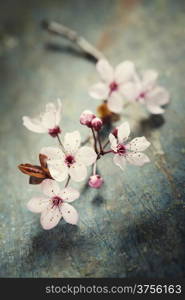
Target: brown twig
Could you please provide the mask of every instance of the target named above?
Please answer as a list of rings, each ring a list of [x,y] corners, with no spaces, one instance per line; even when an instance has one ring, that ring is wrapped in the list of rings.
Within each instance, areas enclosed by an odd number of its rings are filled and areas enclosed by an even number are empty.
[[[94,149],[97,155],[99,154],[99,152],[97,148],[97,142],[94,130],[95,129],[91,128],[93,136],[94,142]]]
[[[80,48],[82,52],[91,56],[96,60],[98,60],[106,57],[97,49],[92,45],[83,37],[79,35],[73,30],[67,27],[62,24],[52,21],[51,22],[47,21],[43,21],[42,24],[43,28],[47,30],[49,32],[53,34],[61,36],[69,40],[74,43]]]

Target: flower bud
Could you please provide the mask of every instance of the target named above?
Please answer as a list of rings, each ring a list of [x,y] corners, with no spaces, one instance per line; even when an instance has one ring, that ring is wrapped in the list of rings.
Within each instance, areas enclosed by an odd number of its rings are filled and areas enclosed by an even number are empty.
[[[102,186],[103,182],[104,182],[102,177],[101,176],[96,174],[97,175],[92,175],[89,179],[89,183],[88,181],[89,186],[93,188],[98,189]]]
[[[99,131],[102,127],[103,122],[102,121],[100,118],[96,117],[92,119],[94,120],[91,121],[92,128],[93,128],[97,131]]]
[[[95,116],[91,111],[87,110],[86,110],[81,114],[80,119],[80,123],[83,125],[87,125],[85,126],[91,127],[91,122],[95,117]]]

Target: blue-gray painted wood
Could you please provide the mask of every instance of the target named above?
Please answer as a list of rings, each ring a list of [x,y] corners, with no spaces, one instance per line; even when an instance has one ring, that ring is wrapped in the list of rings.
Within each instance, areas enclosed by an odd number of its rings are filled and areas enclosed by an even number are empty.
[[[185,52],[185,2],[180,0],[132,1],[89,1],[48,1],[13,1],[7,0],[0,3],[0,137],[1,141],[0,154],[1,158],[0,181],[0,277],[130,277],[134,276],[151,277],[181,277],[185,275],[184,227],[184,175],[185,133],[184,122],[185,100],[185,64],[184,60]],[[87,108],[95,110],[99,102],[88,97],[88,87],[97,81],[97,74],[93,63],[85,59],[68,42],[57,37],[52,37],[40,28],[41,19],[50,19],[61,22],[77,30],[106,55],[111,62],[115,65],[123,60],[130,59],[134,61],[139,70],[150,68],[157,69],[160,73],[160,82],[171,92],[171,103],[166,110],[164,117],[150,117],[143,107],[129,106],[125,110],[121,119],[130,121],[134,136],[144,135],[153,143],[148,152],[152,162],[142,168],[128,166],[124,173],[120,171],[107,156],[98,166],[105,180],[105,184],[101,191],[87,189],[85,183],[72,185],[82,191],[81,199],[73,203],[79,212],[81,220],[77,227],[61,222],[58,227],[48,232],[43,230],[39,223],[39,215],[30,213],[26,207],[27,200],[39,193],[39,187],[28,185],[28,178],[17,170],[17,165],[26,162],[35,163],[39,160],[37,154],[43,146],[57,144],[50,136],[39,135],[29,132],[21,125],[22,115],[33,115],[41,111],[46,103],[58,97],[63,97],[63,108],[62,127],[64,131],[72,131],[79,127],[84,138],[88,135],[86,129],[79,125],[78,119],[81,112]]]

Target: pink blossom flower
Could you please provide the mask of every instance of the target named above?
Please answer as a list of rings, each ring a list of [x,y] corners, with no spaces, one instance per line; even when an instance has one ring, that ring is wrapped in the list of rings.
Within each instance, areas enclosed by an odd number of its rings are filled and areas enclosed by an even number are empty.
[[[72,205],[68,204],[81,196],[78,191],[69,187],[70,188],[65,188],[61,190],[58,185],[55,181],[50,179],[47,179],[42,182],[41,186],[43,193],[48,197],[37,197],[33,198],[28,202],[27,206],[29,210],[35,213],[41,213],[40,221],[43,228],[47,230],[55,227],[59,222],[62,216],[66,222],[72,224],[77,224],[78,218],[78,214],[75,208]]]
[[[64,181],[69,174],[73,180],[78,182],[85,179],[87,175],[87,166],[91,165],[96,161],[97,155],[93,148],[86,146],[80,147],[81,139],[80,134],[77,130],[73,132],[65,134],[63,146],[64,149],[60,149],[55,147],[46,147],[42,149],[40,153],[46,155],[48,159],[47,160],[49,171],[52,177],[57,181]]]
[[[52,103],[48,103],[46,106],[45,112],[40,114],[39,116],[35,118],[31,118],[27,116],[23,116],[23,125],[28,129],[34,132],[39,133],[47,133],[54,137],[61,132],[59,125],[61,117],[61,107],[62,109],[61,100],[57,98],[58,106],[57,108],[56,105]]]
[[[160,107],[170,102],[169,101],[169,94],[167,90],[163,87],[157,85],[157,82],[158,74],[156,71],[152,70],[148,70],[144,72],[143,71],[142,77],[140,80],[138,77],[137,90],[137,94],[136,101],[140,102],[141,104],[145,104],[149,112],[153,114],[160,114],[164,113],[164,109]]]
[[[80,117],[80,123],[83,125],[87,125],[85,126],[91,127],[91,123],[94,118],[96,117],[91,111],[87,110],[86,110],[84,111],[83,111]]]
[[[99,131],[102,127],[103,123],[101,119],[97,117],[93,118],[93,120],[91,122],[91,124],[92,128],[96,130],[97,131]]]
[[[126,61],[119,64],[114,70],[110,64],[104,58],[98,61],[96,67],[101,77],[101,81],[90,88],[89,93],[94,99],[108,100],[107,104],[110,111],[117,113],[121,113],[123,105],[123,100],[131,100],[135,99],[136,95],[135,84],[131,81],[135,79],[135,69],[134,64],[130,61]]]
[[[89,186],[93,188],[98,189],[102,186],[103,182],[104,182],[102,177],[100,175],[94,174],[96,175],[92,175],[89,179],[89,183],[88,181]]]
[[[123,124],[118,127],[117,128],[117,138],[111,133],[109,136],[109,140],[111,144],[111,148],[115,154],[113,159],[114,163],[122,169],[124,169],[126,162],[127,162],[134,165],[141,166],[150,161],[148,157],[148,156],[143,153],[142,152],[150,146],[150,142],[148,142],[144,136],[135,138],[130,142],[126,143],[130,133],[130,128],[128,122],[124,122]]]

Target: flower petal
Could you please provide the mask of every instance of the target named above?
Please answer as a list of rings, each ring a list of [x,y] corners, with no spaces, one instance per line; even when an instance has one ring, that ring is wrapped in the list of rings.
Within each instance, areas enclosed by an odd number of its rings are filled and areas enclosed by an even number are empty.
[[[111,145],[111,149],[114,151],[117,151],[117,140],[113,134],[111,132],[109,135],[109,140]]]
[[[160,107],[161,106],[147,104],[147,106],[146,106],[148,110],[151,114],[162,114],[166,111],[164,109]]]
[[[125,100],[131,101],[135,101],[140,91],[138,87],[138,84],[132,83],[133,82],[129,82],[125,84],[122,84],[120,87],[120,91],[123,96],[124,96]]]
[[[71,205],[67,203],[63,203],[61,207],[61,209],[62,215],[64,219],[67,223],[75,225],[76,224],[77,224],[79,217],[77,212],[75,208]]]
[[[61,112],[62,106],[61,101],[58,97],[57,101],[58,107],[53,103],[52,102],[47,104],[45,113],[41,115],[42,121],[44,125],[51,129],[59,125],[61,117]]]
[[[100,82],[101,83],[98,83],[92,86],[89,90],[89,95],[92,97],[96,99],[107,99],[109,93],[109,89],[108,85],[105,84]]]
[[[55,110],[51,109],[51,106],[55,105],[53,103],[49,103],[48,106],[48,108],[50,104],[50,109],[50,110],[45,112],[42,114],[41,115],[41,122],[43,126],[49,129],[51,129],[55,128],[56,124],[56,111],[53,111]]]
[[[134,139],[129,143],[126,146],[126,148],[132,151],[136,151],[136,152],[140,151],[144,151],[146,149],[150,146],[150,142],[143,136],[144,137],[138,137]]]
[[[43,228],[43,229],[48,230],[54,228],[59,222],[62,216],[62,215],[58,207],[57,206],[53,206],[50,204],[41,214],[41,216],[40,221]]]
[[[61,149],[56,147],[43,147],[40,152],[40,154],[46,155],[48,160],[48,161],[53,160],[64,160],[65,158],[65,156]]]
[[[56,181],[55,181],[51,179],[45,179],[41,184],[41,188],[44,194],[50,197],[52,197],[58,194],[60,190],[59,186]]]
[[[130,127],[128,122],[125,122],[123,123],[119,126],[117,127],[118,131],[118,139],[119,143],[122,143],[127,140],[129,135],[130,135]]]
[[[40,197],[36,197],[31,199],[30,200],[27,204],[27,208],[32,212],[37,213],[41,213],[48,205],[50,201],[51,200],[46,198]]]
[[[151,105],[157,106],[161,105],[164,105],[168,103],[169,101],[169,93],[165,88],[158,86],[153,89],[147,94],[147,100],[150,106]]]
[[[73,180],[78,182],[82,181],[86,178],[87,174],[87,170],[85,165],[82,163],[81,163],[77,162],[79,163],[74,163],[69,169],[69,173],[72,179]]]
[[[52,161],[48,161],[48,168],[51,175],[54,180],[55,178],[55,180],[60,182],[65,180],[67,178],[69,171],[68,173],[68,168],[66,164],[63,161],[59,160],[50,160]]]
[[[80,148],[75,156],[75,160],[78,162],[81,162],[87,166],[88,166],[92,165],[95,161],[97,157],[97,155],[94,150],[93,148],[86,146]]]
[[[112,80],[113,82],[114,72],[112,67],[107,60],[103,59],[102,59],[98,61],[96,65],[97,71],[98,71],[100,75],[102,80],[107,83],[110,83]]]
[[[119,156],[121,155],[115,154],[113,159],[114,163],[118,166],[123,170],[124,170],[126,163],[125,157],[123,156]]]
[[[70,187],[68,188],[66,188],[60,191],[58,195],[60,197],[66,202],[72,202],[78,198],[79,198],[80,194],[77,190]]]
[[[151,89],[156,83],[158,76],[158,72],[155,70],[147,70],[142,73],[142,82],[143,90],[146,91]]]
[[[146,163],[150,162],[150,160],[147,155],[143,153],[137,152],[134,153],[130,152],[131,153],[127,153],[126,158],[126,159],[129,163],[137,166],[141,166],[145,164]]]
[[[47,128],[44,127],[38,119],[31,118],[26,116],[25,115],[22,119],[23,121],[23,125],[28,129],[31,131],[38,133],[45,133],[47,132]]]
[[[120,96],[118,92],[112,92],[109,98],[108,97],[108,101],[107,105],[109,110],[115,113],[120,113],[122,111],[123,105],[123,101],[121,95]]]
[[[133,62],[129,61],[124,61],[117,66],[115,70],[115,81],[118,83],[126,82],[126,81],[130,80],[134,77],[135,71],[135,67]]]
[[[73,131],[75,132],[67,133],[65,134],[64,141],[64,147],[67,153],[70,154],[75,154],[77,151],[80,145],[81,141],[81,137],[79,132],[77,131]]]

